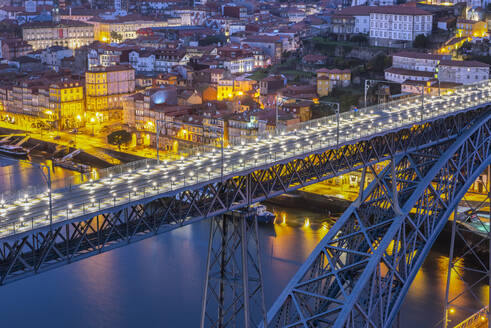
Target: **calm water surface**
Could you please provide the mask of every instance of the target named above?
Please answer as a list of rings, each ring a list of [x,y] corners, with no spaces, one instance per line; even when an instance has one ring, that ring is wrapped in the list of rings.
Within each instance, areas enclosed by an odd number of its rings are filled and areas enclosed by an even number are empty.
[[[54,328],[133,327],[198,327],[209,230],[209,221],[204,221],[62,267],[0,288],[0,327],[50,327]],[[308,211],[275,208],[280,218],[285,218],[285,223],[269,226],[260,226],[260,236],[267,308],[271,305],[298,268],[327,231],[331,221]],[[416,278],[405,301],[401,315],[401,327],[434,327],[441,318],[445,288],[448,247],[446,240],[439,240]],[[9,161],[0,159],[0,192],[10,188],[43,183],[40,172],[25,165],[13,164]],[[60,178],[74,173],[57,169],[55,176]],[[476,305],[468,298],[461,305]],[[481,295],[484,299],[488,289],[483,287]],[[307,228],[304,224],[308,217],[310,224]]]

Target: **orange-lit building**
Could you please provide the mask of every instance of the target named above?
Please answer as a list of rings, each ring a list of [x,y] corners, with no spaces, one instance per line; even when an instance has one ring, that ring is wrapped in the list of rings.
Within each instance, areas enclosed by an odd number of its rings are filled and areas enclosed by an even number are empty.
[[[456,24],[457,32],[457,37],[485,37],[488,33],[488,27],[486,21],[478,21],[462,19],[458,19]]]
[[[125,97],[131,94],[135,91],[135,72],[133,68],[123,65],[118,65],[109,67],[95,67],[91,70],[86,72],[86,99],[87,121],[90,124],[95,124],[114,119],[120,119],[123,106],[123,102]]]
[[[327,96],[331,92],[334,87],[346,87],[350,85],[351,81],[351,71],[348,69],[341,70],[339,69],[331,69],[323,68],[316,71],[317,77],[317,93],[320,97]]]
[[[49,90],[49,108],[48,112],[56,116],[58,120],[58,128],[63,130],[64,129],[75,128],[84,126],[85,122],[85,101],[84,88],[83,84],[78,81],[63,78],[58,82],[50,85]]]
[[[165,19],[161,20],[155,18],[143,16],[136,14],[131,14],[126,16],[100,17],[95,17],[87,21],[94,26],[94,39],[101,42],[110,43],[119,43],[126,39],[133,39],[137,38],[137,31],[141,29],[156,27],[161,27],[174,26],[178,24],[178,22],[169,22]]]

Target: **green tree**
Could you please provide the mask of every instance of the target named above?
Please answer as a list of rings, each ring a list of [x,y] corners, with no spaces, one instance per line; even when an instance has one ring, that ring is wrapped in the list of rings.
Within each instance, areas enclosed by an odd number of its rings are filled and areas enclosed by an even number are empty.
[[[368,39],[365,35],[361,34],[355,34],[357,35],[353,35],[350,39],[350,41],[355,42],[359,45],[364,45],[368,43]]]
[[[227,39],[225,35],[221,34],[219,35],[214,35],[208,36],[204,38],[199,40],[198,43],[201,46],[206,46],[221,43],[219,44],[223,45],[227,43]]]
[[[387,56],[383,54],[381,54],[371,59],[367,64],[368,71],[375,73],[383,73],[385,68],[390,67],[391,63],[390,57]]]
[[[413,46],[416,48],[425,49],[423,48],[428,48],[429,44],[429,40],[428,39],[425,35],[421,34],[420,34],[418,35],[417,35],[413,43]]]
[[[123,36],[119,33],[114,31],[111,31],[110,36],[111,40],[116,40],[120,42],[123,40]]]
[[[117,145],[119,150],[121,150],[121,145],[129,143],[132,139],[132,134],[129,132],[125,130],[118,130],[111,133],[107,136],[107,140],[109,144],[113,145]]]

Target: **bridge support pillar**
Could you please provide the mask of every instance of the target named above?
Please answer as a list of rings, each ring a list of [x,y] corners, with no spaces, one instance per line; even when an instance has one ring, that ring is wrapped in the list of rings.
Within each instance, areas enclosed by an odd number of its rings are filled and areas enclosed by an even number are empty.
[[[452,224],[447,281],[445,296],[445,303],[443,323],[444,328],[452,327],[459,323],[455,316],[462,317],[462,313],[466,317],[481,313],[485,314],[490,318],[489,307],[485,312],[481,311],[489,304],[484,304],[480,296],[480,288],[487,283],[491,284],[491,231],[487,215],[491,215],[491,194],[488,181],[485,194],[472,194],[463,198],[460,203],[460,208],[467,209],[459,211],[457,206],[454,212]],[[470,309],[458,307],[459,301],[463,296],[473,299],[474,303],[480,304],[480,308]],[[454,284],[464,286],[464,288],[455,288]],[[491,328],[491,319],[486,326]],[[488,257],[483,256],[489,251]],[[476,310],[473,314],[471,310]]]
[[[260,322],[266,323],[266,312],[264,300],[263,284],[258,235],[257,219],[254,213],[235,211],[211,218],[208,252],[204,292],[202,301],[201,328],[210,327],[222,328],[240,326],[247,328],[257,327]]]

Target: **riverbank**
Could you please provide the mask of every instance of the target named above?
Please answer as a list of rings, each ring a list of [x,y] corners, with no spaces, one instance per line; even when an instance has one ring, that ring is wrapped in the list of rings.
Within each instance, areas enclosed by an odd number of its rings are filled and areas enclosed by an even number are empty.
[[[23,144],[28,148],[33,149],[30,155],[46,159],[50,159],[54,157],[62,157],[70,152],[80,148],[81,152],[73,157],[74,162],[91,166],[92,168],[101,169],[124,163],[140,160],[146,158],[143,157],[118,151],[113,149],[100,147],[79,148],[74,144],[61,139],[49,141],[39,138],[42,135],[34,134],[24,131],[0,127],[0,135],[25,135],[31,137]]]
[[[290,208],[302,208],[316,213],[338,216],[342,214],[349,206],[352,202],[347,200],[338,198],[334,196],[322,195],[302,190],[298,190],[264,201],[268,204]]]

